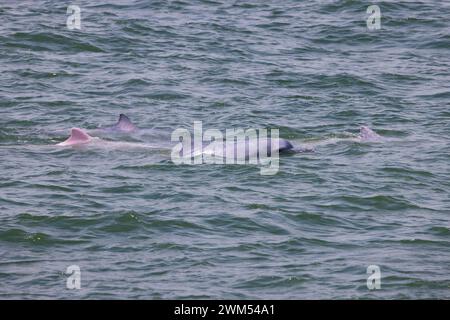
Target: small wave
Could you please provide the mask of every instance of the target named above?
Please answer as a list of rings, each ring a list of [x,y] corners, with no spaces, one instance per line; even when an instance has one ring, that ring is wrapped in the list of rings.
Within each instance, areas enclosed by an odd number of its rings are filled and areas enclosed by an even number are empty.
[[[42,246],[65,245],[78,245],[82,243],[86,243],[86,241],[78,239],[66,239],[56,238],[49,235],[41,232],[32,233],[19,229],[15,228],[13,229],[9,229],[4,231],[0,231],[0,241],[11,242],[21,244],[30,244]]]
[[[7,47],[17,47],[35,50],[63,51],[70,52],[93,52],[97,53],[104,52],[101,48],[90,43],[85,40],[84,41],[78,40],[74,37],[69,37],[64,35],[52,33],[32,33],[16,32],[7,39],[5,45]]]

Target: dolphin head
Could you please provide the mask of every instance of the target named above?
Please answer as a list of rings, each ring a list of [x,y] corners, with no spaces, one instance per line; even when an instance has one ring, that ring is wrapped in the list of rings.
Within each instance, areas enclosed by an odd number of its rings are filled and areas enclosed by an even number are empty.
[[[281,152],[293,149],[293,145],[288,141],[280,138],[279,141],[279,151]]]
[[[62,146],[73,146],[83,144],[90,142],[93,138],[94,137],[89,136],[86,132],[81,129],[77,128],[72,128],[71,130],[71,134],[69,138],[63,142],[57,144],[57,145]]]

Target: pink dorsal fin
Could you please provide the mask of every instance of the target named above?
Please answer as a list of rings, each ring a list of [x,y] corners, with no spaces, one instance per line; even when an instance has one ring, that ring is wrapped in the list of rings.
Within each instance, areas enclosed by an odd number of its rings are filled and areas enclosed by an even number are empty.
[[[85,132],[81,129],[77,128],[72,128],[70,137],[65,141],[61,143],[57,144],[63,146],[69,146],[86,143],[90,141],[93,138],[90,136]]]

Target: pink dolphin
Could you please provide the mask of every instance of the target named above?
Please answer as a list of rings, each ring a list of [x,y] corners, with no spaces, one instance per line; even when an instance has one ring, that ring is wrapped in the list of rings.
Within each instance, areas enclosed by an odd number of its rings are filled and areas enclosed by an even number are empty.
[[[57,144],[57,145],[62,146],[72,146],[76,145],[85,144],[93,140],[94,138],[88,135],[86,132],[79,128],[72,128],[71,130],[71,134],[69,138],[63,142]]]
[[[360,129],[360,134],[359,136],[361,140],[366,141],[381,141],[382,139],[382,137],[375,132],[373,130],[366,126],[362,126]]]

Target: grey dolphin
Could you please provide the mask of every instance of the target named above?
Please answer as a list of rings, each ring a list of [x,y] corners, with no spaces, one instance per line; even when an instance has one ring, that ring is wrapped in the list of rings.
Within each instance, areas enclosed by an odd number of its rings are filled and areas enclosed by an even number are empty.
[[[111,132],[130,133],[134,132],[138,129],[125,114],[120,114],[119,118],[117,123],[112,126],[108,127],[100,127],[98,130],[106,132]]]
[[[233,141],[230,145],[226,141],[218,142],[204,143],[200,149],[194,149],[193,143],[191,143],[191,150],[185,152],[182,147],[179,151],[182,157],[197,157],[201,155],[224,158],[232,160],[238,158],[248,160],[251,158],[255,159],[259,159],[263,157],[271,157],[274,152],[282,153],[295,152],[300,152],[305,151],[300,149],[294,149],[294,146],[287,140],[278,137],[276,142],[274,138],[265,138],[263,139],[247,139],[244,141]]]

